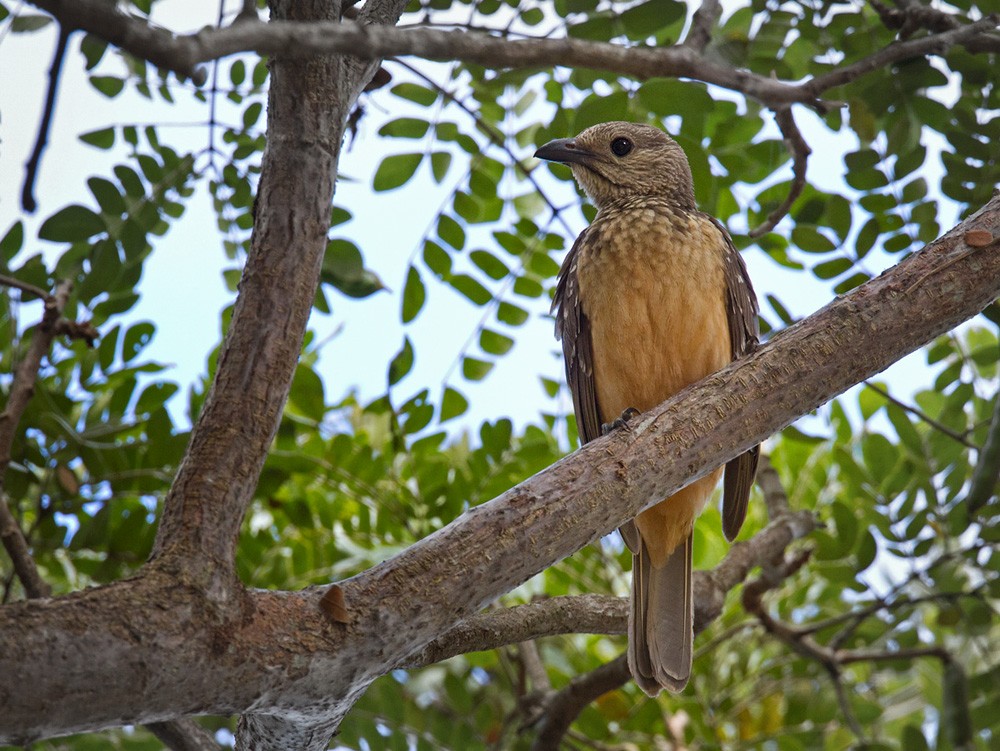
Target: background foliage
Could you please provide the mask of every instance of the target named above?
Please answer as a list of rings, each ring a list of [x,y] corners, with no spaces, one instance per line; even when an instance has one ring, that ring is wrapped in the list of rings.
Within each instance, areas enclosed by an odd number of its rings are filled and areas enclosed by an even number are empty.
[[[774,331],[892,265],[986,201],[1000,176],[997,57],[957,48],[938,58],[910,60],[878,69],[826,95],[844,104],[824,114],[795,110],[814,157],[807,188],[778,228],[753,241],[747,233],[779,205],[791,189],[791,156],[766,107],[737,93],[689,80],[636,81],[589,70],[496,71],[475,65],[389,60],[355,113],[351,151],[368,155],[371,174],[353,174],[372,190],[378,211],[398,212],[422,190],[444,197],[415,244],[399,252],[373,246],[338,195],[316,308],[317,321],[364,320],[366,305],[390,295],[399,317],[391,332],[369,331],[374,340],[400,336],[381,382],[334,394],[320,361],[320,336],[308,337],[281,427],[239,545],[239,572],[252,586],[287,589],[344,578],[367,568],[545,467],[577,444],[568,398],[550,366],[539,367],[544,397],[525,405],[488,396],[505,390],[492,371],[532,337],[549,335],[547,308],[562,253],[593,210],[579,205],[564,168],[540,166],[529,157],[537,145],[607,119],[659,123],[673,133],[692,161],[699,205],[727,223],[755,272],[765,330]],[[565,742],[572,748],[988,749],[1000,742],[999,506],[969,496],[997,399],[999,350],[995,309],[911,359],[902,381],[864,386],[772,439],[767,448],[794,508],[814,509],[827,526],[811,538],[812,559],[764,599],[770,616],[788,627],[784,637],[767,629],[732,596],[721,619],[698,639],[693,682],[682,696],[648,700],[630,683],[583,711]],[[255,181],[265,140],[266,63],[249,57],[221,62],[213,87],[198,90],[81,34],[67,65],[86,67],[96,108],[125,92],[197,113],[211,131],[208,150],[135,110],[134,120],[79,134],[80,149],[102,150],[93,175],[67,175],[76,197],[64,206],[41,200],[42,218],[13,217],[0,230],[0,272],[49,290],[59,278],[75,281],[66,316],[91,320],[102,334],[96,347],[60,341],[51,353],[15,440],[5,491],[47,581],[59,593],[122,578],[149,555],[157,514],[203,400],[207,381],[180,385],[144,352],[158,324],[131,316],[150,255],[169,252],[172,234],[192,201],[212,200],[219,229],[202,247],[234,288],[249,239]],[[349,715],[334,745],[354,749],[528,748],[532,692],[558,688],[622,652],[622,638],[576,634],[537,643],[550,687],[529,680],[524,647],[474,654],[378,680]],[[729,65],[796,81],[870,55],[896,38],[871,4],[754,1],[728,5],[706,52]],[[492,28],[512,38],[553,33],[600,41],[673,43],[683,38],[691,10],[676,1],[559,0],[543,4],[435,0],[413,4],[403,23]],[[613,538],[574,555],[502,599],[505,605],[558,594],[627,592],[629,556]],[[0,297],[0,374],[12,373],[41,314],[38,302],[14,292]],[[426,310],[444,299],[455,321],[473,322],[474,333],[458,352],[437,349]],[[160,743],[138,728],[39,744],[43,748],[156,748]],[[696,529],[696,567],[711,567],[725,552],[717,512],[711,509]],[[0,6],[2,34],[37,34],[46,21],[7,1]],[[994,9],[989,1],[954,0],[947,10],[971,19]],[[420,380],[417,358],[456,363],[444,378]],[[6,558],[0,562],[4,602],[23,596]],[[366,265],[391,252],[395,286]],[[802,647],[805,638],[840,657],[826,663]],[[762,504],[755,503],[744,535],[766,523]],[[205,720],[225,743],[228,718]],[[19,105],[8,93],[0,101],[6,121]],[[151,13],[149,0],[131,3],[136,14]]]

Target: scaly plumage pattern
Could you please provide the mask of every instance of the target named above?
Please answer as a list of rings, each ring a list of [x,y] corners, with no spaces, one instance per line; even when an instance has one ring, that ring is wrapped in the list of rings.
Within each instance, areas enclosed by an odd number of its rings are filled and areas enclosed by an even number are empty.
[[[696,209],[690,168],[682,149],[657,127],[615,121],[591,127],[575,138],[552,141],[535,152],[537,157],[569,164],[577,181],[599,211],[594,221],[577,239],[560,272],[553,308],[582,441],[593,440],[628,407],[647,411],[681,389],[754,350],[758,340],[757,304],[743,261],[721,223]],[[633,554],[633,579],[629,637],[629,666],[638,685],[652,696],[664,688],[680,692],[689,680],[692,659],[693,607],[691,591],[692,532],[694,521],[709,499],[724,469],[720,468],[651,507],[620,529]],[[757,447],[725,465],[723,528],[728,539],[734,539],[742,525],[757,464]]]

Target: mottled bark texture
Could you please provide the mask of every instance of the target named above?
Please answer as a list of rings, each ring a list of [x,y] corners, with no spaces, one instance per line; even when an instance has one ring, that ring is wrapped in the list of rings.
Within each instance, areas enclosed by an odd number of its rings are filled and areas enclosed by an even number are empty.
[[[20,603],[0,610],[1,741],[23,743],[37,737],[197,713],[244,713],[240,745],[256,748],[323,748],[343,714],[373,679],[399,664],[488,603],[547,566],[605,534],[649,504],[731,458],[788,423],[980,311],[1000,294],[1000,256],[996,244],[971,248],[962,239],[971,229],[1000,238],[1000,196],[925,250],[782,333],[750,357],[697,384],[609,436],[596,441],[487,504],[474,509],[396,557],[342,584],[349,624],[327,621],[318,607],[321,590],[291,593],[245,591],[235,587],[222,600],[191,575],[155,565],[131,580],[53,600]],[[789,542],[803,532],[801,518],[787,516]],[[514,630],[512,641],[525,639],[525,632]]]

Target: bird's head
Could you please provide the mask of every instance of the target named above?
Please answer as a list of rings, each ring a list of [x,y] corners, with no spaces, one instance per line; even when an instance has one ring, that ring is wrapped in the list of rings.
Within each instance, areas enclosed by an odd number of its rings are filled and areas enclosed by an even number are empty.
[[[626,122],[609,122],[592,126],[573,138],[552,140],[535,151],[535,158],[564,163],[570,167],[576,180],[597,208],[601,209],[620,201],[634,198],[653,197],[665,199],[683,209],[695,209],[691,171],[685,154],[677,143],[656,127]]]

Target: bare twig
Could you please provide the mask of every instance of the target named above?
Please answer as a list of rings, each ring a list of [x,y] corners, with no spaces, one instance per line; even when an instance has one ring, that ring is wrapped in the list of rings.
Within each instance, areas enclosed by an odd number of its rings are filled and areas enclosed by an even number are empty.
[[[926,424],[936,430],[971,449],[978,447],[966,437],[956,432],[915,407],[907,404],[897,399],[879,385],[871,381],[864,381],[864,385],[873,390],[894,405],[913,415]]]
[[[791,149],[793,157],[793,181],[786,198],[767,218],[763,223],[748,233],[750,237],[759,237],[774,229],[780,220],[786,216],[791,207],[801,194],[806,184],[807,163],[811,150],[796,125],[790,105],[779,108],[775,112],[775,119],[781,131],[787,146]]]
[[[933,6],[907,0],[896,0],[896,8],[891,8],[878,0],[870,0],[871,6],[875,9],[886,28],[899,30],[899,37],[905,40],[921,29],[939,33],[960,27],[962,23],[967,21],[966,17],[943,11]],[[1000,51],[1000,37],[987,33],[965,45],[970,53],[991,52]]]
[[[572,723],[584,708],[604,694],[623,685],[631,678],[625,654],[609,662],[604,664],[592,671],[576,677],[565,687],[552,696],[547,705],[544,717],[532,746],[532,751],[549,751],[559,748],[561,740]]]
[[[539,184],[533,174],[533,170],[526,165],[509,146],[504,134],[461,99],[452,92],[414,66],[401,59],[394,59],[393,62],[408,70],[437,91],[449,101],[455,104],[467,114],[492,143],[503,150],[510,161],[517,169],[530,183],[552,213],[553,217],[559,220],[565,230],[572,235],[573,231],[563,217],[560,209],[551,200]]]
[[[991,14],[975,22],[948,31],[894,43],[873,54],[851,64],[837,68],[804,84],[809,89],[817,93],[846,84],[874,70],[908,59],[934,54],[940,54],[949,47],[994,38],[989,36],[1000,23],[1000,14]]]
[[[43,152],[46,147],[53,117],[63,63],[69,37],[74,28],[60,22],[58,36],[52,62],[50,67],[47,93],[33,151],[25,166],[25,180],[22,189],[22,207],[27,213],[32,213],[38,208],[34,195],[34,188]]]
[[[30,283],[6,275],[0,274],[0,285],[11,287],[33,295],[44,300],[50,295],[47,291]]]

